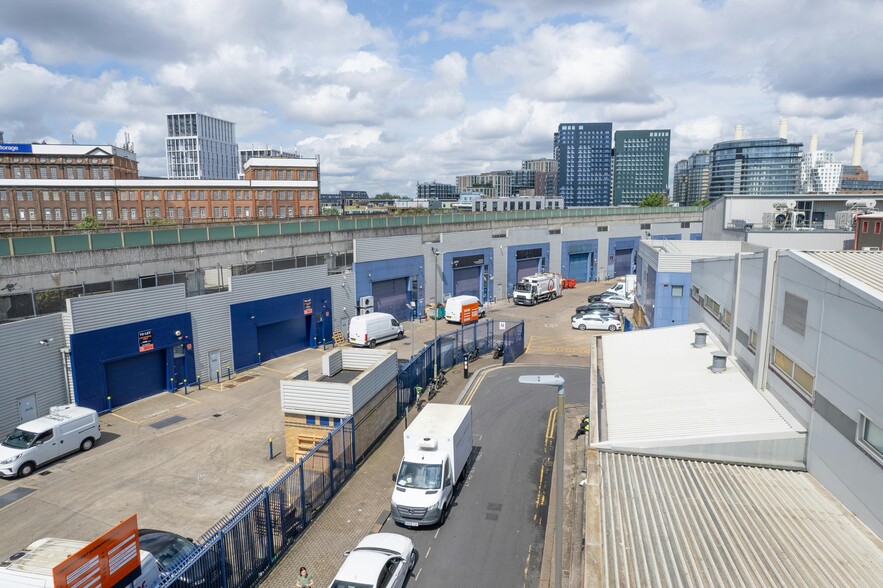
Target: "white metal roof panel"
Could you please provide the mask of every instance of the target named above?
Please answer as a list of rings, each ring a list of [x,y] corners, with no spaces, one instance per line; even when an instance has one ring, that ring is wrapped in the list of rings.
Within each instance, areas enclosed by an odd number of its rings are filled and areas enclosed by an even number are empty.
[[[843,251],[834,250],[830,251],[807,251],[794,254],[806,256],[830,272],[838,273],[838,277],[847,277],[853,281],[875,290],[879,298],[883,298],[883,251],[861,251],[849,250]]]
[[[734,363],[728,358],[726,372],[711,373],[712,352],[722,349],[709,332],[706,347],[693,348],[694,332],[701,324],[678,326],[638,331],[603,337],[604,384],[606,408],[606,436],[613,446],[636,442],[658,445],[676,445],[689,441],[694,443],[704,439],[725,442],[741,439],[788,435],[796,432],[763,395],[757,392]]]
[[[698,587],[703,586],[793,586],[797,587],[878,586],[883,575],[883,543],[808,473],[754,467],[610,453],[601,453],[601,486],[606,586]]]

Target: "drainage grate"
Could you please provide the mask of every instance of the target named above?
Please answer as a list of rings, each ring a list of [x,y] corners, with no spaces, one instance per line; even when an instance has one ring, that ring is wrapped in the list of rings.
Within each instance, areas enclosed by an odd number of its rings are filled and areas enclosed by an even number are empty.
[[[221,413],[216,413],[212,415],[213,417],[217,418],[222,416]]]
[[[236,378],[236,381],[240,383],[249,381],[255,378],[255,376],[249,375],[245,375],[247,376],[242,376],[238,378]]]
[[[44,476],[48,475],[52,473],[51,470],[45,470],[37,475]]]
[[[486,513],[486,520],[490,520],[494,521],[498,520],[499,516],[495,513]]]
[[[149,425],[151,427],[156,429],[160,429],[182,421],[187,419],[185,417],[177,416],[173,416]]]
[[[11,504],[29,494],[35,491],[35,489],[23,487],[20,487],[0,496],[0,509],[1,509]]]

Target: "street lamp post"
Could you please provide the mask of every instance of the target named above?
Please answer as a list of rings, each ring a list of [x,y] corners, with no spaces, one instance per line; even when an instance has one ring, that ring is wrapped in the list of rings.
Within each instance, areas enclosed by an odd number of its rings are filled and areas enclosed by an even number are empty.
[[[433,355],[433,366],[434,380],[438,380],[438,303],[438,259],[440,251],[433,247],[432,246],[431,250],[435,257],[434,266],[434,292],[435,296],[434,321],[434,332]]]
[[[564,472],[565,459],[564,454],[564,442],[565,380],[558,374],[553,375],[525,375],[519,377],[519,383],[556,386],[558,402],[556,424],[556,462],[555,466],[556,478],[555,509],[555,541],[554,545],[555,557],[555,588],[563,588],[562,580],[563,560],[563,532]]]

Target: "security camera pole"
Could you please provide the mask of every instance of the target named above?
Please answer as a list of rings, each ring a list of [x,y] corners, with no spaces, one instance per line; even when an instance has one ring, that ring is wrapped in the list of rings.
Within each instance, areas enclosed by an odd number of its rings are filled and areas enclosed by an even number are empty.
[[[558,374],[553,375],[525,375],[519,377],[519,383],[553,386],[557,387],[558,402],[556,424],[556,462],[555,466],[556,476],[555,511],[555,538],[554,542],[555,560],[555,588],[563,588],[562,580],[563,560],[563,527],[564,477],[564,444],[565,380]]]

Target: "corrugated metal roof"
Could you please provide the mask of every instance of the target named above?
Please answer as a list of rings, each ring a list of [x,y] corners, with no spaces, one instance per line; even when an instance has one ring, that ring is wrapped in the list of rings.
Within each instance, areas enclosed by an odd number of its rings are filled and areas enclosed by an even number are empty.
[[[609,453],[601,453],[602,495],[606,586],[798,586],[802,587],[859,586],[880,586],[883,575],[883,543],[808,474],[755,467]]]
[[[739,438],[786,435],[795,431],[770,402],[758,392],[729,358],[725,373],[711,373],[712,353],[722,349],[709,332],[706,347],[693,348],[694,332],[700,323],[605,336],[603,340],[604,385],[606,414],[606,439],[612,447],[664,445],[675,445],[680,441],[699,442],[703,440],[726,442]]]
[[[813,259],[830,271],[838,272],[860,283],[877,291],[879,296],[883,299],[883,251],[861,251],[846,250],[842,251],[806,251],[802,253]]]

